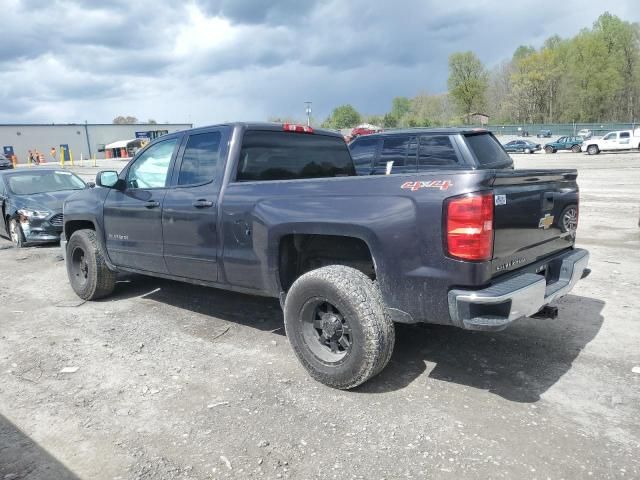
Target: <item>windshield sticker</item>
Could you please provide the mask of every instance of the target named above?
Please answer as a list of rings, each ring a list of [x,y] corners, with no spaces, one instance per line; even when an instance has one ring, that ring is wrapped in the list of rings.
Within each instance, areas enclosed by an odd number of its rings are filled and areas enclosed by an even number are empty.
[[[442,190],[446,190],[454,184],[449,180],[433,180],[431,181],[408,181],[402,184],[401,188],[406,190],[417,191],[423,188],[430,188]]]

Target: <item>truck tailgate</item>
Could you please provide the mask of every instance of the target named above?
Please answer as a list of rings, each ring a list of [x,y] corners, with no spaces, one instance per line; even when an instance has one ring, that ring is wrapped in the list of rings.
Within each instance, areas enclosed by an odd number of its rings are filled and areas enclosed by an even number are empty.
[[[563,213],[568,209],[573,207],[577,213],[579,197],[576,170],[514,170],[496,172],[493,184],[494,192],[494,247],[492,263],[492,275],[496,276],[532,263],[551,254],[573,246],[575,241],[575,231],[565,231],[562,220]]]

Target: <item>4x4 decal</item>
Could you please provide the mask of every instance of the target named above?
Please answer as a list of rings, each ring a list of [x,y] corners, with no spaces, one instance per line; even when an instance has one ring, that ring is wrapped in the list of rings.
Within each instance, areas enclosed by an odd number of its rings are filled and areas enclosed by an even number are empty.
[[[422,188],[435,188],[441,190],[446,190],[454,184],[449,180],[434,180],[430,181],[408,181],[402,184],[401,189],[407,189],[412,191],[416,191]]]

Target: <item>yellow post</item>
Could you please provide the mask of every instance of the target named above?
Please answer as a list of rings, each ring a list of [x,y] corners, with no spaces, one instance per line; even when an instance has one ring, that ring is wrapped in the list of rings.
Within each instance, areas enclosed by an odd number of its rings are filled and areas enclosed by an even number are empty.
[[[72,151],[69,148],[69,152],[70,162],[71,166],[74,166],[74,163]]]
[[[63,169],[65,165],[65,151],[64,147],[61,147],[60,150],[60,165]]]
[[[27,155],[28,162],[28,166],[30,169],[32,165],[31,164],[31,157],[28,153]],[[14,163],[14,167],[15,169],[15,165]]]
[[[83,152],[81,152],[80,159],[80,166],[83,167],[83,160],[84,162],[83,156]]]
[[[97,165],[97,159],[95,153],[93,155],[93,166],[96,167]]]

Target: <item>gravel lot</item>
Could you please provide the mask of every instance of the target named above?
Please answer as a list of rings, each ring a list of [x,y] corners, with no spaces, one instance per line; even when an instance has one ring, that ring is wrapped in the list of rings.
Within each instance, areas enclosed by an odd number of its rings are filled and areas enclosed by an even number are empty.
[[[123,277],[112,299],[83,305],[70,289],[57,246],[14,250],[6,239],[0,243],[0,480],[20,479],[329,478],[541,478],[640,478],[640,374],[631,371],[640,364],[640,153],[606,154],[592,157],[576,153],[514,155],[519,168],[575,167],[580,170],[581,214],[578,243],[591,251],[592,276],[578,284],[572,294],[559,301],[560,316],[556,321],[524,319],[501,333],[470,332],[439,326],[399,327],[394,356],[384,373],[352,392],[334,391],[311,380],[296,360],[283,333],[282,314],[276,301],[137,276]],[[83,168],[80,174],[90,178],[96,169]],[[74,373],[60,373],[64,367],[78,368]]]

